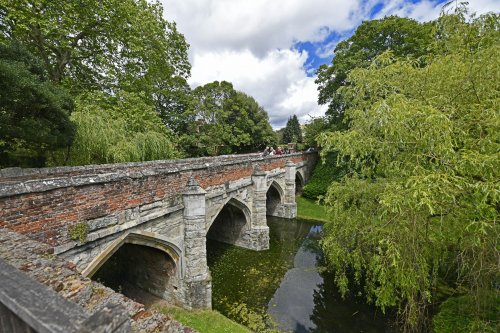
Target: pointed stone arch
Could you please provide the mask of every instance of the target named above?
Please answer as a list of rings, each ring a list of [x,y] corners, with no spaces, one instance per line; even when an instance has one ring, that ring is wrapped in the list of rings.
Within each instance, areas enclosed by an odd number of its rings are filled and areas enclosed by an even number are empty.
[[[142,303],[148,299],[147,294],[151,294],[164,299],[171,304],[183,304],[182,279],[184,269],[182,261],[181,251],[178,247],[157,234],[145,231],[139,231],[123,235],[109,244],[89,265],[81,274],[98,281],[116,291],[121,293],[130,298]]]
[[[277,192],[278,192],[280,197],[280,200],[282,203],[285,196],[285,193],[281,185],[275,180],[274,180],[272,181],[271,181],[267,189],[268,191],[272,188],[271,187],[275,188]]]
[[[305,180],[302,170],[297,170],[295,176],[295,193],[301,193],[303,188],[305,184]]]
[[[111,257],[123,244],[134,244],[157,249],[163,252],[170,257],[171,257],[176,265],[176,272],[178,277],[181,277],[183,273],[183,267],[181,257],[181,251],[179,247],[165,239],[163,236],[152,232],[144,231],[138,231],[129,233],[123,235],[113,241],[97,256],[89,264],[82,272],[83,276],[91,278]]]
[[[267,190],[266,195],[266,215],[276,216],[280,216],[279,210],[284,202],[285,194],[281,186],[276,181],[272,181]]]
[[[207,225],[206,232],[206,238],[234,245],[246,246],[243,236],[251,229],[251,212],[247,205],[234,197],[230,197],[223,204]]]

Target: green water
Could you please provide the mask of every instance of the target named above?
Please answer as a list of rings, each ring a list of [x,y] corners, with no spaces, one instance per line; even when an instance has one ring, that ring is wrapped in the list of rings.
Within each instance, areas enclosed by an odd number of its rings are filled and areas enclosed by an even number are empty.
[[[342,299],[335,288],[331,274],[322,265],[322,253],[318,244],[321,234],[321,226],[305,220],[290,220],[268,217],[268,225],[270,229],[270,249],[266,251],[253,251],[209,240],[207,244],[208,262],[212,276],[213,298],[213,308],[231,318],[237,319],[231,309],[243,304],[250,311],[271,317],[279,326],[281,330],[289,332],[367,332],[372,333],[391,332],[389,320],[364,303],[360,297],[350,297]]]

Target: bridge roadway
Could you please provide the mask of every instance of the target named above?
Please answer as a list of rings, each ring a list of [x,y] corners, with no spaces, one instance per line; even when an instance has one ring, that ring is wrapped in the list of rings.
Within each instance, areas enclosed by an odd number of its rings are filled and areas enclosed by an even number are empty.
[[[211,280],[206,258],[206,238],[212,239],[255,250],[264,250],[269,248],[269,230],[266,224],[266,215],[288,218],[296,217],[295,191],[307,181],[317,158],[317,153],[296,153],[288,155],[262,157],[256,154],[226,156],[134,163],[35,169],[8,168],[0,170],[0,228],[6,228],[51,246],[56,254],[74,263],[83,275],[99,281],[124,293],[139,288],[175,304],[189,308],[211,308]]]

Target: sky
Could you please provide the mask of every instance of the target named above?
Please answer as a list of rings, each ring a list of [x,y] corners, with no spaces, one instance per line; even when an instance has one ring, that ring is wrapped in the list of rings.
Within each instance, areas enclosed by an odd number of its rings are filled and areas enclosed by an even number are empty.
[[[334,54],[334,47],[341,41],[350,37],[362,21],[393,15],[412,18],[419,21],[428,21],[437,18],[447,0],[162,0],[166,20],[176,21],[179,32],[183,34],[190,45],[189,56],[192,67],[189,83],[192,88],[211,82],[225,80],[232,83],[235,89],[252,96],[268,112],[271,124],[276,129],[284,127],[289,117],[296,114],[302,124],[314,117],[323,115],[327,106],[317,104],[317,87],[314,82],[316,69],[322,64],[330,64]],[[500,0],[469,0],[469,8],[478,14],[489,12],[500,12]]]

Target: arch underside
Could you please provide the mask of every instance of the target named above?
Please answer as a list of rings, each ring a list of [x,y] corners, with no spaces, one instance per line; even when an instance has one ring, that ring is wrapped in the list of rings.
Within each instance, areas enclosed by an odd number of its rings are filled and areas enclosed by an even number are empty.
[[[283,191],[277,182],[273,181],[269,187],[266,193],[266,215],[275,216],[279,216],[279,210],[283,201],[284,196]]]
[[[295,193],[302,193],[303,188],[305,184],[304,176],[302,174],[298,169],[295,176]]]
[[[246,205],[234,198],[230,198],[222,207],[212,222],[207,232],[207,238],[221,242],[236,245],[242,245],[244,236],[250,228],[250,211]]]
[[[179,283],[181,270],[179,249],[166,241],[147,235],[143,232],[126,235],[115,241],[93,261],[83,273],[92,278],[134,300],[142,302],[148,293],[162,298],[174,304],[178,303],[177,291]]]

